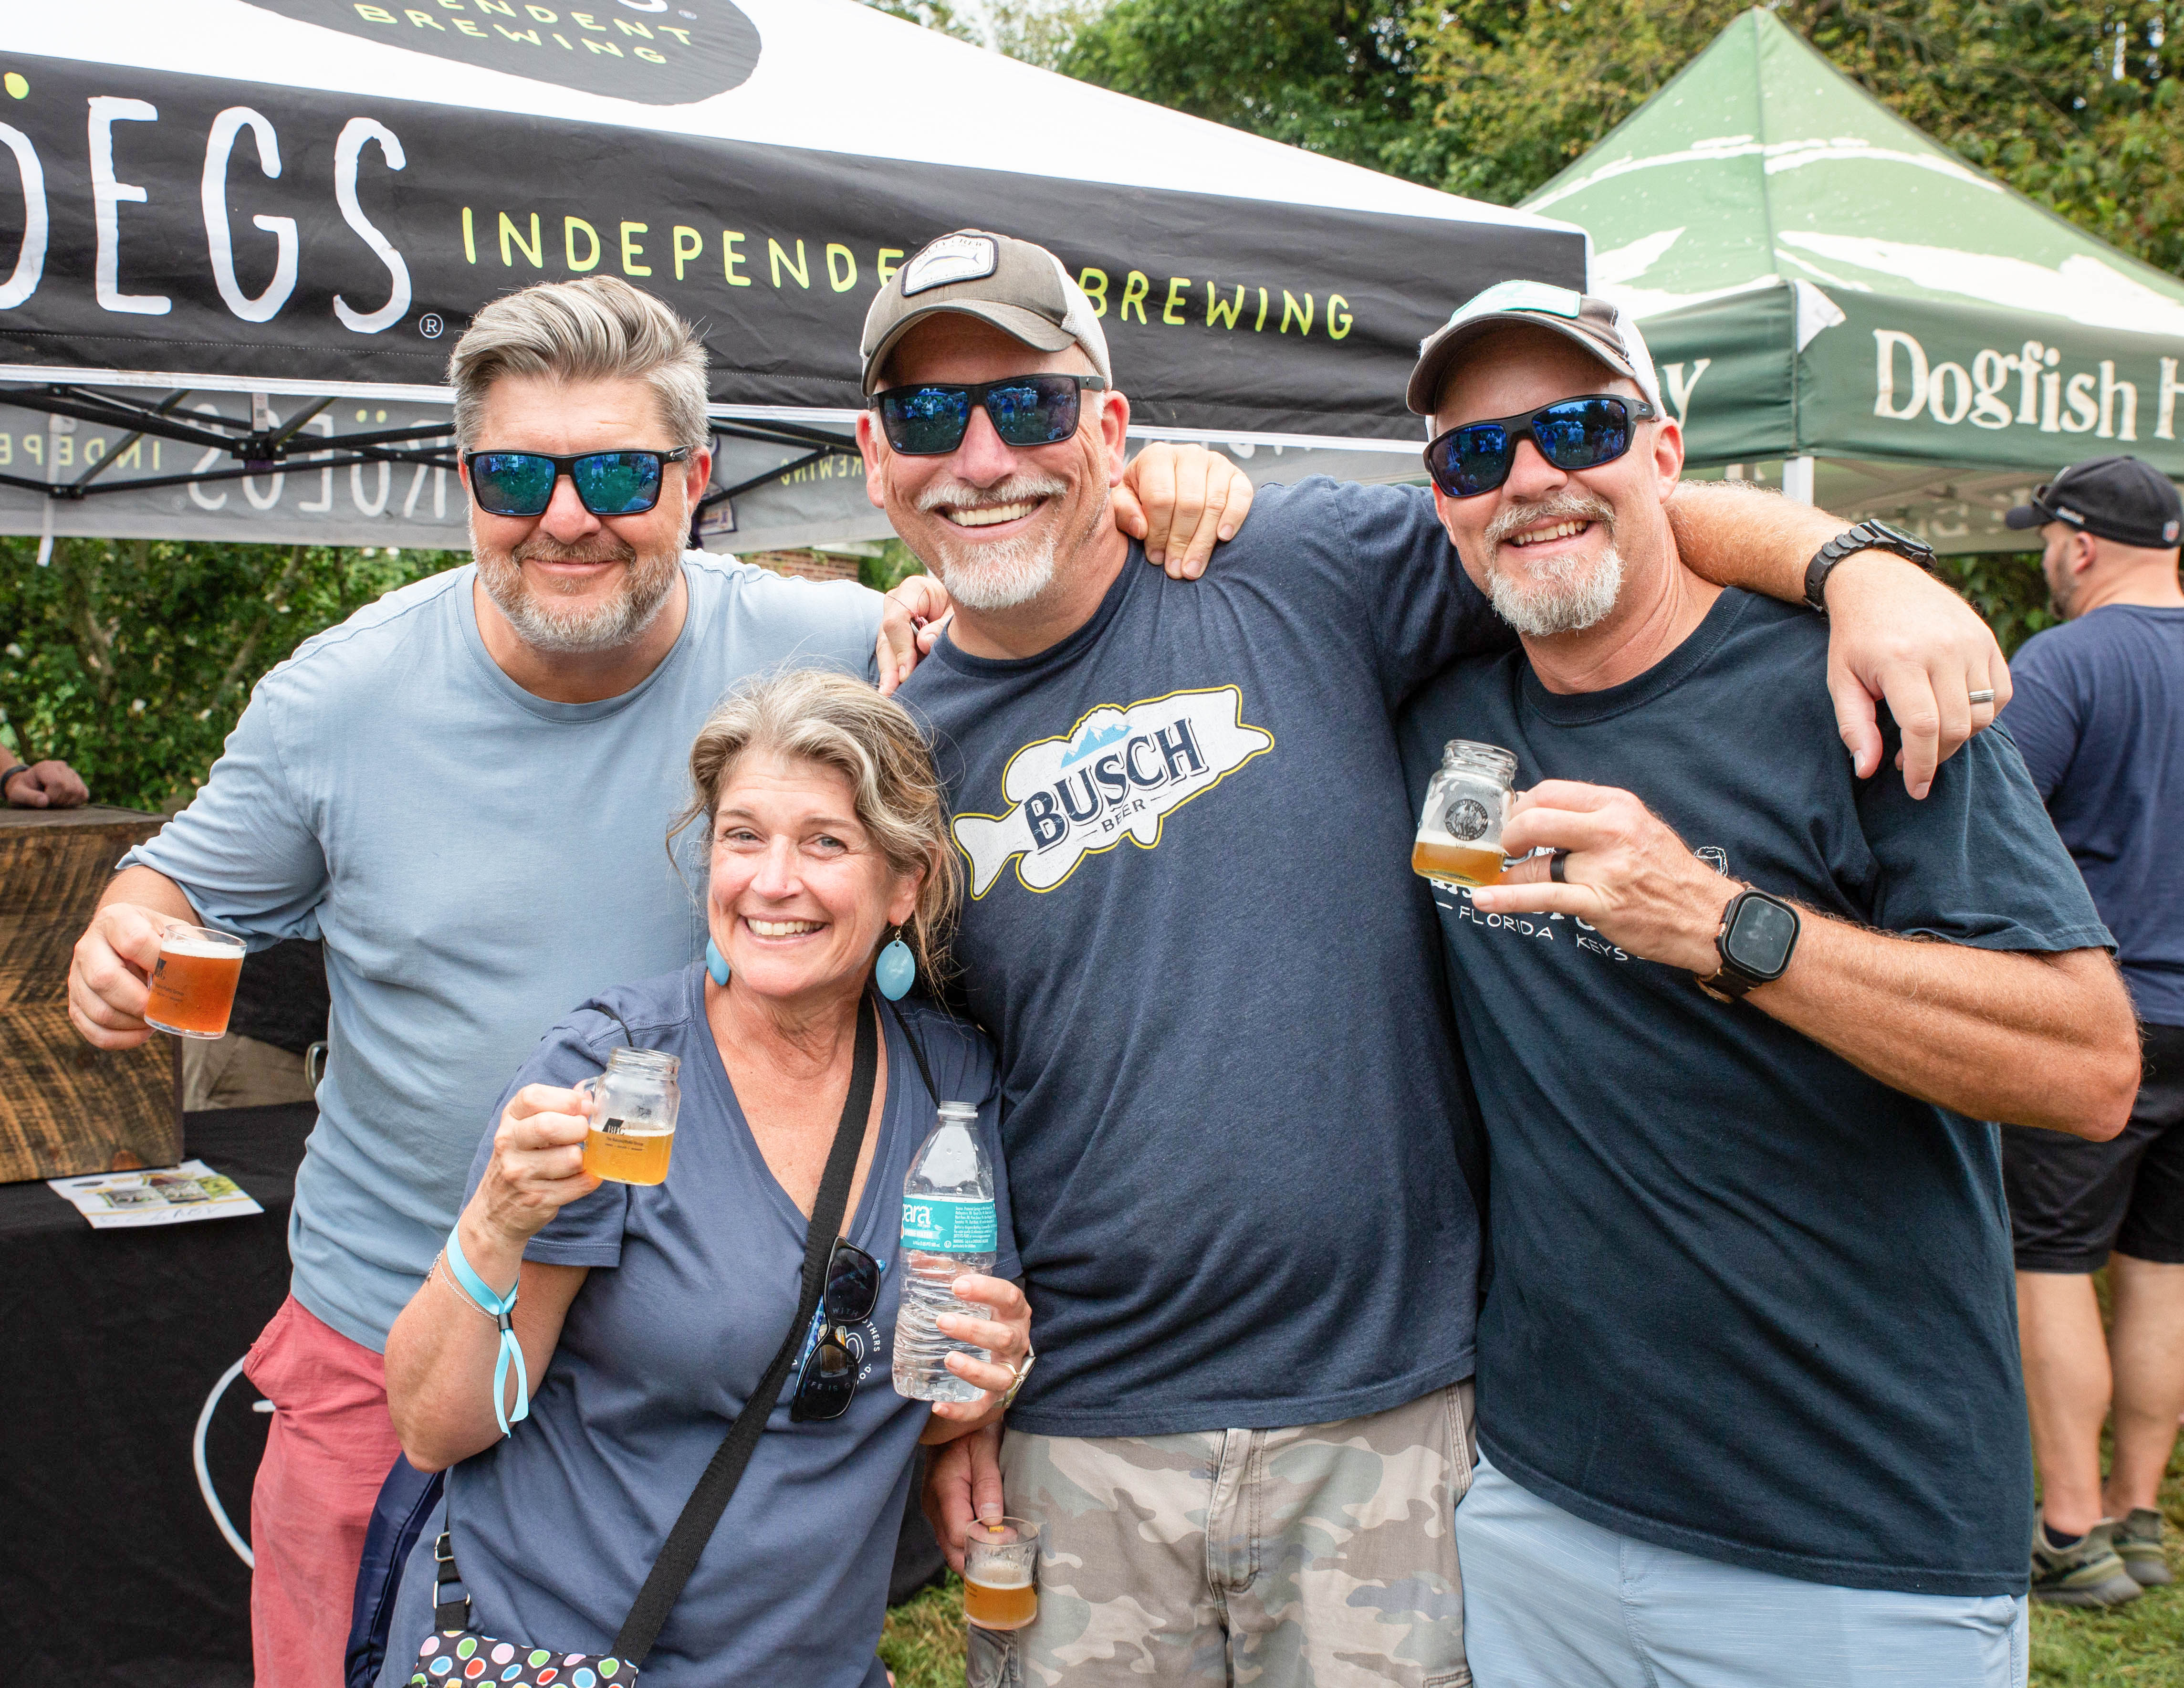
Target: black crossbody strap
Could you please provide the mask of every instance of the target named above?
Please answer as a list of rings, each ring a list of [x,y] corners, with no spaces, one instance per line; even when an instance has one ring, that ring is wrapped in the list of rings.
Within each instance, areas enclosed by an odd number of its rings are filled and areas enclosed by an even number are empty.
[[[889,1000],[886,1005],[888,1013],[894,1021],[910,1050],[928,1092],[936,1106],[940,1100],[919,1039],[913,1032],[894,1002]]]
[[[877,1076],[878,1028],[878,1011],[863,1012],[861,1003],[849,1094],[817,1194],[807,1235],[801,1295],[795,1318],[768,1369],[716,1453],[666,1539],[613,1646],[613,1654],[638,1667],[649,1653],[731,1499],[777,1402],[823,1291],[826,1268],[843,1219],[870,1111]]]

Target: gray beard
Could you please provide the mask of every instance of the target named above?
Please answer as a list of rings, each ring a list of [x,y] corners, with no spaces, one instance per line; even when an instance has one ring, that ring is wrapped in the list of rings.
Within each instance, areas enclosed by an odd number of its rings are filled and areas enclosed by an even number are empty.
[[[1541,638],[1586,629],[1605,619],[1615,607],[1622,582],[1623,563],[1613,540],[1613,509],[1601,500],[1564,493],[1538,504],[1507,511],[1488,527],[1486,590],[1496,611],[1520,635]],[[1505,537],[1543,518],[1557,516],[1596,521],[1607,527],[1611,543],[1589,565],[1574,558],[1557,559],[1523,580],[1504,572],[1495,565]]]
[[[589,655],[618,649],[634,642],[649,627],[666,603],[680,565],[679,551],[644,560],[625,548],[621,559],[629,566],[621,589],[610,602],[586,610],[557,606],[558,597],[538,594],[525,579],[517,557],[492,552],[474,543],[473,551],[481,584],[520,638],[533,649],[553,655]],[[532,551],[543,560],[554,560],[549,553]]]
[[[1046,592],[1054,577],[1061,537],[1052,524],[1044,534],[1028,534],[1000,543],[956,544],[944,539],[935,541],[936,556],[928,560],[956,604],[976,611],[1001,611],[1033,601]],[[983,492],[982,497],[1008,502],[1014,498],[1066,497],[1068,484],[1045,475],[1018,475]],[[950,482],[926,487],[917,499],[918,508],[928,511],[963,499],[966,490]]]

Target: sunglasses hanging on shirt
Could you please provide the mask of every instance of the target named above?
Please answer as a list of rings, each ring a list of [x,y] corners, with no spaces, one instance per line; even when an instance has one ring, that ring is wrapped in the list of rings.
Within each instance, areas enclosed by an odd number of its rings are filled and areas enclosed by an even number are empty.
[[[648,512],[657,505],[665,478],[665,465],[687,460],[695,449],[687,446],[666,451],[648,450],[605,451],[566,456],[513,451],[479,451],[465,455],[472,495],[482,510],[497,515],[528,518],[545,514],[560,477],[567,475],[585,509],[596,516],[621,516]]]
[[[883,432],[893,449],[905,455],[941,455],[954,452],[962,443],[974,409],[982,406],[1001,442],[1018,449],[1051,444],[1070,437],[1078,426],[1082,390],[1104,390],[1107,384],[1100,376],[1042,373],[976,385],[929,383],[887,388],[872,395],[867,404],[878,412]]]
[[[1478,496],[1501,487],[1511,473],[1518,443],[1529,437],[1548,464],[1566,472],[1602,466],[1625,454],[1634,441],[1635,423],[1660,415],[1648,401],[1599,393],[1563,399],[1516,415],[1464,424],[1439,435],[1424,449],[1424,463],[1435,484],[1445,495],[1457,499]]]

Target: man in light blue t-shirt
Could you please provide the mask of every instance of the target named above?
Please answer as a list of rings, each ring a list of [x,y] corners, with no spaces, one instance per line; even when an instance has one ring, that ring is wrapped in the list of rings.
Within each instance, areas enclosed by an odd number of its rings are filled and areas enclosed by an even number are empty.
[[[682,547],[710,471],[704,348],[668,308],[617,279],[597,277],[525,289],[480,311],[450,359],[475,561],[393,593],[305,643],[263,679],[198,799],[151,842],[129,853],[75,953],[69,990],[78,1029],[104,1049],[142,1043],[148,975],[170,921],[218,926],[265,946],[291,936],[323,939],[332,997],[328,1067],[291,1215],[292,1295],[253,1349],[246,1373],[276,1407],[252,1504],[254,1644],[259,1684],[337,1688],[365,1528],[398,1446],[386,1407],[381,1355],[387,1329],[431,1265],[461,1202],[466,1172],[497,1098],[546,1029],[599,990],[687,965],[702,949],[703,845],[668,843],[688,792],[687,750],[705,713],[738,678],[785,663],[828,664],[891,682],[914,660],[912,618],[945,604],[921,577],[883,600],[857,584],[799,582]],[[1217,514],[1226,480],[1191,462]]]

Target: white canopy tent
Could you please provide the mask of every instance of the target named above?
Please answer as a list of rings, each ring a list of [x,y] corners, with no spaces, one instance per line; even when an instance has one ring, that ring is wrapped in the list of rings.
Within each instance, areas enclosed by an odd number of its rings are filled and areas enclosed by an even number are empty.
[[[1587,241],[1568,225],[1442,194],[1078,84],[839,0],[104,0],[98,6],[8,8],[0,31],[0,532],[425,545],[461,544],[465,518],[448,432],[445,353],[477,307],[513,287],[578,274],[624,273],[700,325],[710,354],[718,460],[701,536],[722,550],[850,541],[883,534],[850,453],[858,326],[882,278],[926,240],[959,226],[994,226],[1053,248],[1100,305],[1139,437],[1195,438],[1228,448],[1262,478],[1320,470],[1370,480],[1415,476],[1419,432],[1400,398],[1418,339],[1479,286],[1514,276],[1582,285]]]

